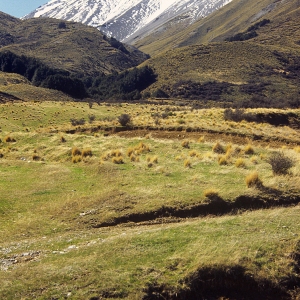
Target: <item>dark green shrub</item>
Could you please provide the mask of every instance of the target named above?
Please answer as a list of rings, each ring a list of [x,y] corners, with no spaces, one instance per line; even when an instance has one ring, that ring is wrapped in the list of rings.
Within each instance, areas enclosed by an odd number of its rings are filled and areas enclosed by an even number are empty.
[[[129,125],[129,124],[131,120],[131,116],[128,114],[123,114],[118,117],[118,122],[123,126],[125,126]]]
[[[271,165],[274,175],[280,175],[287,174],[290,168],[291,168],[295,165],[295,161],[289,157],[285,156],[283,152],[273,152],[269,158],[268,157],[267,162]]]

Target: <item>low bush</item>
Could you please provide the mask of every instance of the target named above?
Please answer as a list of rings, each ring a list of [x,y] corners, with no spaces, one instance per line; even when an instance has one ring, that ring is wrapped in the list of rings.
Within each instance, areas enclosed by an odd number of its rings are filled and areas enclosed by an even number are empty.
[[[123,114],[118,117],[118,122],[121,124],[119,125],[126,127],[124,126],[128,126],[131,121],[131,116],[128,114]]]
[[[83,125],[85,124],[85,120],[84,118],[78,119],[71,118],[70,121],[73,127],[74,126]]]
[[[295,166],[295,161],[289,157],[288,157],[282,152],[273,152],[267,160],[267,162],[271,165],[272,169],[274,175],[278,175],[287,174],[292,167]]]

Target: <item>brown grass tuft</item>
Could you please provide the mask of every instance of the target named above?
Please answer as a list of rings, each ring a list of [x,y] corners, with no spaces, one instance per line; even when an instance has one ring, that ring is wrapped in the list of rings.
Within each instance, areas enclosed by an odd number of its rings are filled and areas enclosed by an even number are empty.
[[[244,149],[244,153],[247,155],[251,155],[255,153],[254,148],[253,149],[252,145],[248,144],[249,145],[246,145]]]
[[[221,165],[227,165],[228,163],[228,159],[226,155],[222,155],[224,156],[219,156],[218,159],[218,164]]]
[[[217,190],[213,189],[209,189],[205,190],[203,194],[204,194],[205,197],[209,199],[213,199],[220,196],[219,195],[219,194]]]
[[[113,157],[112,160],[113,163],[116,164],[124,164],[124,161],[122,156],[116,156],[118,157]]]
[[[16,140],[10,136],[6,136],[4,139],[5,142],[8,143],[12,142],[16,142]]]
[[[258,188],[262,186],[262,182],[259,177],[257,172],[255,171],[251,173],[246,177],[245,181],[248,188],[253,187],[254,187]]]
[[[81,162],[82,158],[81,155],[76,155],[72,157],[72,163],[77,163]]]
[[[89,157],[93,156],[93,154],[91,148],[85,148],[87,149],[83,149],[82,152],[82,157],[88,157],[89,155]]]
[[[212,147],[212,151],[216,153],[225,153],[225,150],[223,146],[218,142]]]
[[[66,142],[66,140],[64,136],[61,136],[60,139],[61,142],[64,143]]]
[[[73,147],[71,153],[72,153],[72,157],[79,156],[81,156],[82,153],[80,149],[76,147]]]
[[[190,148],[190,142],[187,140],[183,140],[185,141],[182,141],[181,146],[184,148],[188,148],[186,149]]]
[[[235,163],[235,166],[239,168],[244,168],[246,165],[244,159],[240,158],[238,158]]]
[[[188,159],[187,158],[184,162],[184,167],[187,168],[191,168],[191,161]]]

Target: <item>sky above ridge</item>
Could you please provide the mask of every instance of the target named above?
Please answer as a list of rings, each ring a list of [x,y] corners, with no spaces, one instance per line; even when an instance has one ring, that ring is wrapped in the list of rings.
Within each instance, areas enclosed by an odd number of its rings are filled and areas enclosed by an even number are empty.
[[[50,2],[46,0],[0,0],[0,11],[18,18],[22,17],[31,12],[35,9],[44,4],[48,2]]]

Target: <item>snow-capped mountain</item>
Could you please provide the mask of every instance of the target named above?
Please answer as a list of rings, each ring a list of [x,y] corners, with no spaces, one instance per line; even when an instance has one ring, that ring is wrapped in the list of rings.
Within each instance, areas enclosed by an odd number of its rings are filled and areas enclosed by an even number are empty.
[[[128,40],[137,32],[155,30],[156,26],[160,26],[165,22],[167,22],[179,16],[183,16],[191,23],[202,17],[204,17],[233,0],[125,0],[121,1],[113,0],[52,0],[47,3],[23,18],[42,17],[48,17],[79,22],[96,27],[108,35],[112,36],[121,41]]]

